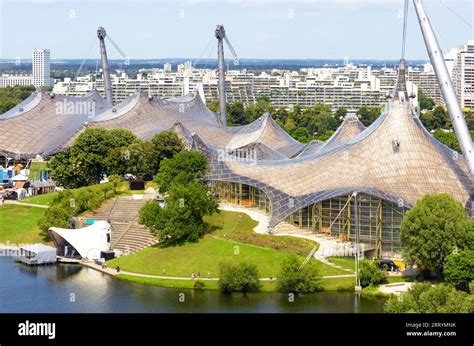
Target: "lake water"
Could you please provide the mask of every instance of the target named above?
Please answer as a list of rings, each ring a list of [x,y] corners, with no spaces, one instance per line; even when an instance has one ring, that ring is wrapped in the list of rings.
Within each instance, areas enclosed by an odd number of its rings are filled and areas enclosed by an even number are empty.
[[[42,312],[71,313],[99,312],[108,313],[125,313],[129,312],[166,313],[210,312],[289,313],[293,312],[304,313],[359,313],[382,312],[384,300],[377,298],[363,298],[351,292],[324,292],[296,297],[294,303],[289,303],[287,295],[278,293],[226,294],[211,290],[198,291],[168,288],[141,284],[120,280],[79,265],[68,265],[62,264],[47,266],[29,267],[13,262],[11,257],[0,257],[0,313],[19,312],[31,313]],[[179,302],[180,293],[184,293],[185,301]]]

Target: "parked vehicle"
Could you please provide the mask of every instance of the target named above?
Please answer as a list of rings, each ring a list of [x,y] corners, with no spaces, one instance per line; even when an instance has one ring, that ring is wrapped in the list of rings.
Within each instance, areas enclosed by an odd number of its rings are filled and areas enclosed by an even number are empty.
[[[398,271],[400,270],[399,266],[397,266],[393,260],[387,259],[380,259],[377,264],[378,268],[382,270],[393,271]]]

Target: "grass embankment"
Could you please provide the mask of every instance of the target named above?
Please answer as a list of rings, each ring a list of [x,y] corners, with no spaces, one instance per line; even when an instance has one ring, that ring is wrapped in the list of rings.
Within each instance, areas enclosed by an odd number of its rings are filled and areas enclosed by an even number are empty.
[[[46,209],[42,208],[32,207],[10,204],[0,205],[0,242],[4,243],[8,242],[13,243],[31,243],[44,242],[43,238],[37,225],[37,221],[42,217]]]
[[[219,214],[206,218],[210,228],[210,232],[197,242],[173,246],[166,246],[158,245],[150,247],[133,254],[115,259],[108,262],[109,267],[119,266],[124,271],[150,275],[171,276],[190,278],[192,273],[201,273],[201,277],[218,277],[219,263],[224,262],[238,263],[243,261],[255,263],[258,268],[260,277],[265,278],[278,276],[282,262],[292,253],[305,253],[314,247],[316,243],[311,241],[296,238],[257,234],[252,229],[258,224],[246,214],[226,211]],[[193,280],[158,279],[122,275],[118,277],[137,282],[172,287],[193,288]],[[348,273],[343,270],[327,265],[313,259],[319,270],[320,276],[341,275]],[[335,279],[328,279],[327,285],[323,279],[323,286],[328,289],[335,289],[346,284],[344,280],[339,282]],[[275,290],[275,282],[263,281],[264,290]],[[205,281],[206,288],[217,288],[217,283],[213,281]]]
[[[38,242],[43,243],[47,242],[37,224],[39,219],[43,216],[47,209],[20,205],[8,204],[0,205],[0,242],[21,243],[34,243]],[[47,194],[35,196],[19,201],[23,203],[34,204],[44,206],[51,206],[55,198],[59,196],[60,192],[54,192]],[[76,196],[87,189],[94,191],[101,191],[105,187],[101,184],[92,186],[69,190],[65,190],[72,192],[73,196]],[[127,193],[128,186],[125,182],[119,189],[118,194]],[[114,191],[108,191],[106,198],[112,197]]]

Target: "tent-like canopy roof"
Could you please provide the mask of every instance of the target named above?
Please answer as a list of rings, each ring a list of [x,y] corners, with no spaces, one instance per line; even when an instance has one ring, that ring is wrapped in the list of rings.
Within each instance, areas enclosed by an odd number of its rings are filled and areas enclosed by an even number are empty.
[[[52,227],[48,230],[50,237],[58,247],[65,241],[75,248],[82,258],[92,259],[100,259],[100,251],[108,251],[110,248],[110,242],[108,242],[108,236],[111,232],[111,225],[104,221],[95,221],[93,224],[87,227],[79,229],[68,229]]]

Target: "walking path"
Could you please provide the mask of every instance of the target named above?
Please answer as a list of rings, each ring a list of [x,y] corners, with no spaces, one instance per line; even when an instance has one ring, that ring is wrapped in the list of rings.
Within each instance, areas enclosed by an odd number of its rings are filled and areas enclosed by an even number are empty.
[[[80,263],[84,266],[112,276],[122,275],[120,274],[127,275],[137,277],[141,277],[157,279],[180,280],[192,280],[192,278],[190,277],[165,276],[159,275],[143,274],[125,271],[121,270],[119,273],[115,268],[102,268],[102,266],[90,261],[81,261]],[[338,278],[350,277],[354,277],[354,274],[343,274],[339,275],[323,276],[321,278],[325,279]],[[200,280],[209,281],[216,281],[220,278],[212,277],[211,278],[205,277],[201,277]],[[271,281],[275,280],[275,278],[260,278],[261,281]]]
[[[290,236],[314,241],[318,243],[319,247],[314,256],[318,260],[326,264],[336,268],[342,269],[353,274],[353,271],[349,269],[343,268],[327,260],[326,257],[332,257],[353,256],[353,249],[354,245],[350,242],[342,241],[324,234],[319,234],[293,226],[289,224],[285,224],[280,230],[275,230],[271,235],[280,236]],[[218,209],[244,213],[259,223],[253,230],[257,233],[262,234],[269,234],[269,217],[257,208],[250,208],[226,204],[221,204]]]
[[[20,202],[15,200],[6,200],[5,199],[4,204],[13,204],[17,205],[33,207],[44,208],[48,208],[50,207],[46,205],[42,205],[29,203]],[[0,205],[1,207],[1,203]]]

